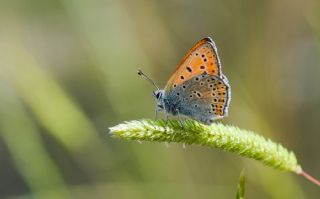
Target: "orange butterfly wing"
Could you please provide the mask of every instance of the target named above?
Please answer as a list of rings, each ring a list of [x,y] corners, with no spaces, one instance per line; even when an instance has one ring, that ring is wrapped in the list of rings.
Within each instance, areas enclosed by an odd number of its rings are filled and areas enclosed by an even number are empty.
[[[211,38],[209,37],[203,39],[196,43],[182,59],[177,66],[175,70],[171,76],[166,86],[165,85],[165,90],[172,88],[170,87],[175,87],[197,75],[203,74],[205,72],[208,74],[217,76],[221,77],[222,73],[221,72],[221,66],[217,51],[215,44]]]

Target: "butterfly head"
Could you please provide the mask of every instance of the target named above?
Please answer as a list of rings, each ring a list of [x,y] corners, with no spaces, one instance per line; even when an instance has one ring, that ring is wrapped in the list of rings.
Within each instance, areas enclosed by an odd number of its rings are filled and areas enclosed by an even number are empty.
[[[153,96],[155,97],[157,104],[157,109],[158,111],[162,111],[164,108],[164,97],[163,99],[164,94],[164,90],[161,90],[159,89],[153,92]]]

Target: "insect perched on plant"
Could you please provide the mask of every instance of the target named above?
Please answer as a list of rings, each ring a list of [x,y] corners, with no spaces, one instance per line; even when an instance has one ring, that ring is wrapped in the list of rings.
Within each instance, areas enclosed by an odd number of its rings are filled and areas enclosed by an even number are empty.
[[[230,87],[227,78],[222,74],[220,62],[215,44],[211,38],[207,37],[196,43],[183,58],[180,62],[171,76],[164,89],[160,89],[155,83],[140,70],[138,72],[139,75],[145,78],[154,85],[158,89],[152,93],[157,100],[156,115],[158,111],[165,111],[165,118],[168,119],[168,113],[180,116],[181,114],[208,125],[212,123],[216,119],[222,118],[227,115],[231,94]]]

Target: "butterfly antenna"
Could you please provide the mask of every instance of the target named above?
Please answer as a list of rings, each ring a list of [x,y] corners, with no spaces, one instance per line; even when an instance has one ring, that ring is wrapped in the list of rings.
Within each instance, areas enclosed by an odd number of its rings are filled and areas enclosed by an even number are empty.
[[[158,86],[156,85],[152,79],[151,79],[146,75],[139,69],[138,71],[138,75],[140,75],[140,76],[148,81],[158,89],[156,90],[160,90]]]

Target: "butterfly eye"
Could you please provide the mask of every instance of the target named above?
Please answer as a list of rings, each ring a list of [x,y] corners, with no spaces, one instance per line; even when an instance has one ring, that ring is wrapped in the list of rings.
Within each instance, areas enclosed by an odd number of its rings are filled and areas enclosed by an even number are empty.
[[[161,95],[161,93],[159,92],[157,93],[156,94],[156,98],[159,99]]]

